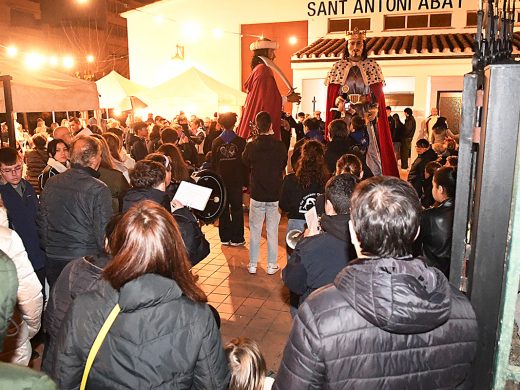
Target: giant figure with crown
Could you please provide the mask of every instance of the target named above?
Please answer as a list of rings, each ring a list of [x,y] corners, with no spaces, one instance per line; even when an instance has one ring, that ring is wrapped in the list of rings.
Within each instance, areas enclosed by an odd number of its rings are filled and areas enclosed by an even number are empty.
[[[386,111],[385,97],[383,92],[384,78],[380,67],[375,60],[368,59],[365,38],[365,32],[355,29],[347,34],[347,43],[342,59],[336,62],[330,70],[325,81],[327,88],[327,103],[326,126],[335,118],[333,110],[338,96],[342,96],[350,106],[351,110],[355,115],[359,115],[366,119],[370,142],[366,158],[367,164],[374,173],[399,177]]]

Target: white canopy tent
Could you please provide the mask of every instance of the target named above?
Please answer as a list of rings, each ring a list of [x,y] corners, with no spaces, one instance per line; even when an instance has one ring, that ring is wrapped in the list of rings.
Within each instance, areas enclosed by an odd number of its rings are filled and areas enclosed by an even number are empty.
[[[113,108],[122,111],[144,108],[148,105],[143,96],[148,89],[145,87],[126,78],[115,71],[111,71],[110,73],[96,82],[100,96],[99,100],[101,108]]]
[[[12,77],[11,84],[12,103],[14,112],[41,112],[64,111],[83,111],[99,109],[99,101],[97,88],[94,82],[82,80],[66,74],[49,69],[28,70],[11,60],[0,59],[0,75],[8,75]],[[3,87],[0,82],[0,112],[6,112]]]
[[[246,94],[223,83],[205,74],[194,67],[192,67],[179,75],[155,87],[151,88],[143,94],[149,106],[149,111],[159,114],[166,117],[173,117],[181,110],[191,114],[196,114],[200,116],[208,115],[211,116],[213,112],[233,110],[239,112],[240,108],[245,103]]]

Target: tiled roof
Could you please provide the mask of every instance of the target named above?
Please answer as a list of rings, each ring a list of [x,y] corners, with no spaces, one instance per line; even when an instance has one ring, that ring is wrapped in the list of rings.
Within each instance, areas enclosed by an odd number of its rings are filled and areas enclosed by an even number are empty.
[[[422,35],[390,36],[374,37],[367,37],[367,48],[369,56],[389,56],[396,55],[406,57],[414,57],[424,55],[432,55],[445,56],[462,55],[471,56],[473,52],[474,33],[452,33],[450,34]],[[335,59],[341,57],[346,45],[345,39],[341,38],[321,38],[302,49],[293,55],[293,59],[324,59],[328,58]],[[520,33],[514,32],[513,45],[514,53],[520,53]]]

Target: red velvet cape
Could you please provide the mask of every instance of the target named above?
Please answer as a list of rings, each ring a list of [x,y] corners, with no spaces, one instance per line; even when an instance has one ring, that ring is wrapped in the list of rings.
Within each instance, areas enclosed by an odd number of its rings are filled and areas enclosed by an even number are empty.
[[[254,121],[257,114],[262,111],[266,111],[271,115],[272,125],[275,137],[279,140],[281,139],[280,131],[282,106],[282,98],[278,89],[272,70],[264,64],[259,64],[253,70],[244,85],[247,92],[246,102],[243,108],[242,116],[238,127],[237,134],[246,139],[249,137],[250,129],[249,122]]]
[[[378,116],[377,127],[379,139],[379,145],[382,170],[383,175],[390,176],[400,177],[393,147],[393,142],[391,138],[390,129],[386,112],[386,103],[382,83],[376,83],[369,86],[377,100],[378,106]],[[340,93],[340,84],[328,84],[327,95],[326,132],[326,138],[328,141],[328,126],[332,119],[332,113],[329,109],[335,107],[335,100]]]

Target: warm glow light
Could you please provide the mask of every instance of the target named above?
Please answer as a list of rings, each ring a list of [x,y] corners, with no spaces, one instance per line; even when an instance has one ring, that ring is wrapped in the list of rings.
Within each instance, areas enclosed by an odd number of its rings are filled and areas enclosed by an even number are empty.
[[[134,116],[138,118],[142,119],[146,117],[147,117],[148,111],[146,108],[144,109],[138,109],[134,111]]]
[[[63,59],[63,65],[66,69],[70,69],[74,67],[75,61],[73,57],[69,56],[65,56]]]
[[[264,35],[262,33],[260,36],[260,40],[263,40],[264,39]]]
[[[93,63],[95,58],[94,57],[94,56],[90,54],[86,56],[86,59],[88,63]]]
[[[296,44],[298,40],[296,36],[291,36],[289,39],[289,44],[294,45]]]
[[[220,28],[214,28],[212,31],[214,37],[218,39],[219,39],[223,37],[224,33]]]
[[[188,21],[190,22],[185,22],[183,25],[183,36],[186,41],[191,42],[195,42],[199,40],[201,38],[202,34],[202,29],[199,23]]]
[[[83,5],[88,3],[88,0],[76,0],[76,3],[80,5]]]
[[[33,70],[35,70],[41,67],[46,61],[45,57],[38,53],[34,52],[30,52],[25,55],[24,59],[24,63],[27,68]]]
[[[18,49],[14,46],[10,46],[6,48],[6,52],[8,57],[11,58],[16,57],[16,56],[18,53]]]
[[[116,116],[116,117],[121,115],[121,111],[118,109],[113,109],[113,115]]]
[[[49,59],[49,64],[53,67],[57,66],[59,61],[58,62],[58,58],[55,56],[51,56]]]
[[[155,23],[160,25],[163,24],[165,19],[164,18],[162,15],[156,15],[158,16],[154,16],[154,21]]]
[[[221,106],[220,105],[220,110],[218,111],[223,112],[227,112],[231,111],[229,106],[225,105]]]

